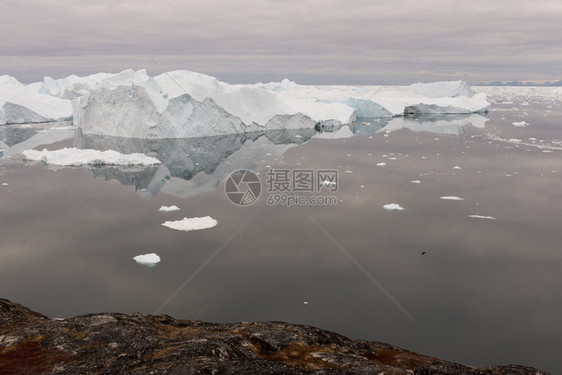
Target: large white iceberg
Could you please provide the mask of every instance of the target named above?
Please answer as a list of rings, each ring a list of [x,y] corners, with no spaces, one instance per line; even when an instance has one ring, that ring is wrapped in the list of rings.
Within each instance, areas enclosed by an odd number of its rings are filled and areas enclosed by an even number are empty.
[[[465,82],[459,81],[424,84],[420,83],[403,87],[314,86],[297,84],[287,80],[277,83],[245,85],[231,85],[206,75],[187,71],[176,71],[150,77],[142,70],[137,72],[120,73],[122,84],[118,85],[119,79],[113,76],[111,85],[100,83],[94,85],[84,94],[73,101],[75,124],[86,134],[135,137],[140,138],[186,138],[274,130],[298,129],[337,130],[343,125],[352,125],[357,117],[388,118],[407,115],[434,114],[467,114],[485,112],[489,106],[485,93],[475,94]]]
[[[373,86],[324,86],[302,85],[286,80],[282,82],[232,85],[203,74],[181,70],[150,77],[145,70],[126,70],[118,74],[100,73],[84,77],[72,76],[60,79],[45,77],[43,82],[25,85],[8,76],[0,76],[0,124],[7,123],[38,122],[58,120],[71,117],[84,134],[158,139],[171,138],[186,138],[292,129],[314,129],[326,131],[337,131],[344,125],[354,126],[357,117],[387,119],[408,115],[439,114],[468,114],[486,112],[490,105],[484,93],[475,93],[463,81],[424,83],[395,87]]]

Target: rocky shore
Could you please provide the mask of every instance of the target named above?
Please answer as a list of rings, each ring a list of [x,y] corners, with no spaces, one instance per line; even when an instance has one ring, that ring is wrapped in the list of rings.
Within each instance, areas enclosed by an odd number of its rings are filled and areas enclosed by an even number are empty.
[[[355,340],[317,328],[280,322],[247,322],[228,324],[218,324],[176,319],[165,315],[153,315],[106,313],[85,315],[63,320],[50,318],[16,303],[0,298],[0,375],[33,374],[115,374],[141,375],[174,374],[344,374],[427,375],[431,374],[502,375],[547,375],[548,373],[533,368],[513,365],[482,368],[468,367],[423,355],[383,343]]]

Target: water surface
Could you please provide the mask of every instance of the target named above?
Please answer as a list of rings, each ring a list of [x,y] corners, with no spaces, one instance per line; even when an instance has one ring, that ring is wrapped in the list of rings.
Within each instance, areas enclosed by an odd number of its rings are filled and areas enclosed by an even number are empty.
[[[231,136],[202,140],[141,141],[74,135],[71,130],[60,128],[44,133],[44,127],[0,127],[3,155],[0,162],[0,295],[55,318],[102,311],[163,313],[182,318],[221,322],[263,320],[280,320],[312,325],[357,338],[387,342],[430,355],[474,366],[515,363],[538,367],[554,373],[562,371],[558,354],[562,349],[562,226],[562,111],[555,92],[526,88],[519,92],[488,88],[495,103],[488,119],[431,119],[376,121],[334,133],[289,132],[250,137]],[[338,170],[337,206],[269,207],[266,192],[250,207],[235,207],[224,194],[224,180],[239,167],[258,172],[265,189],[269,169]],[[123,152],[141,149],[165,162],[163,166],[143,169],[79,168],[56,169],[22,163],[17,147],[43,147],[43,143],[53,150],[64,146],[121,148]],[[219,221],[215,228],[188,232],[175,231],[162,226],[163,221],[209,215]],[[133,256],[153,252],[159,254],[163,261],[151,269],[134,263]],[[181,212],[158,213],[160,205],[179,205]],[[382,205],[398,202],[404,211],[386,211]],[[458,196],[464,200],[442,200],[442,196]],[[512,125],[522,120],[530,124],[524,128]]]

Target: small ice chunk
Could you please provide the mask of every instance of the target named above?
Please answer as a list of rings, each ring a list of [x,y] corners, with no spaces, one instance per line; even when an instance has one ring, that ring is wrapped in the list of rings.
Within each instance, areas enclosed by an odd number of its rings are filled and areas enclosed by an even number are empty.
[[[8,186],[8,183],[2,183],[2,186]]]
[[[521,121],[519,122],[512,122],[512,125],[518,127],[525,127],[529,125],[531,125],[525,121]]]
[[[381,163],[378,163],[375,165],[381,167],[386,166],[386,163],[384,162],[379,162]]]
[[[304,301],[303,303],[304,305],[308,305],[310,303],[308,301]]]
[[[180,208],[174,205],[170,206],[162,206],[157,210],[163,212],[168,212],[179,211],[180,209]]]
[[[465,199],[457,196],[443,196],[441,197],[440,198],[440,199],[447,200],[463,200]]]
[[[159,263],[161,259],[158,255],[154,253],[149,253],[151,254],[138,255],[133,258],[137,263],[148,267],[153,267],[158,263]]]
[[[399,211],[404,210],[404,208],[398,204],[394,203],[390,203],[383,206],[384,209],[390,211]]]
[[[420,180],[412,180],[411,183],[418,184],[422,183],[421,182]]]
[[[203,217],[185,218],[181,220],[173,221],[165,221],[162,225],[172,229],[185,231],[198,230],[204,229],[211,228],[217,225],[217,221],[209,216]]]
[[[454,166],[453,169],[459,170],[462,168],[459,166]]]
[[[484,216],[475,214],[473,215],[468,215],[468,217],[472,218],[487,219],[492,220],[496,220],[496,218],[492,216]]]

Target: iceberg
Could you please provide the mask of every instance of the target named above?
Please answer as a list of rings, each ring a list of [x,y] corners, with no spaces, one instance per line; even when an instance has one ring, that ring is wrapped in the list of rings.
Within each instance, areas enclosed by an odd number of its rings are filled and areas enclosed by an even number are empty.
[[[357,118],[390,119],[397,116],[431,114],[467,114],[487,112],[489,104],[484,93],[475,93],[462,81],[432,83],[393,88],[341,86],[317,86],[301,85],[285,80],[280,83],[231,85],[200,73],[185,71],[176,71],[150,77],[142,70],[111,78],[113,83],[91,85],[88,91],[73,100],[74,121],[84,134],[158,139],[169,138],[185,138],[292,129],[315,129],[319,131],[338,131],[343,125],[354,126]]]
[[[78,166],[89,165],[93,166],[116,165],[121,165],[125,166],[134,165],[152,165],[162,163],[157,159],[139,153],[131,154],[122,154],[113,150],[101,151],[88,149],[64,148],[59,150],[51,151],[44,149],[42,151],[34,150],[25,150],[22,154],[24,160],[33,161],[40,161],[49,164],[64,166]]]
[[[375,119],[379,126],[384,126],[384,121],[407,115],[440,114],[463,114],[486,113],[490,104],[483,93],[476,93],[463,81],[424,83],[395,87],[371,86],[324,86],[302,85],[286,80],[281,82],[231,85],[204,74],[181,70],[150,77],[144,69],[136,71],[129,69],[116,74],[98,73],[83,77],[73,75],[60,79],[45,77],[43,81],[26,85],[9,76],[0,76],[0,124],[15,123],[46,122],[73,118],[75,124],[84,134],[154,139],[198,137],[293,129],[312,129],[335,132],[347,124],[355,134],[369,129],[356,126],[357,118]]]
[[[0,125],[7,124],[37,123],[61,120],[65,120],[71,118],[73,113],[70,101],[36,92],[34,86],[21,84],[15,78],[8,76],[0,76]]]

